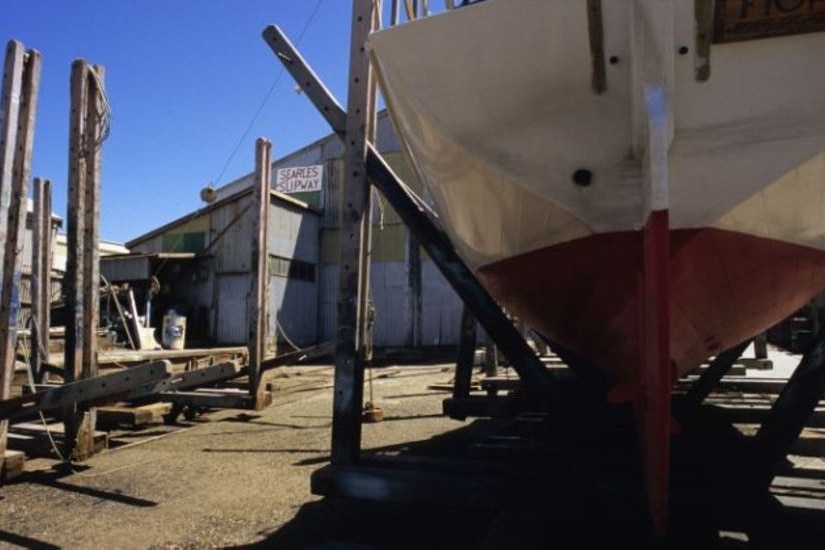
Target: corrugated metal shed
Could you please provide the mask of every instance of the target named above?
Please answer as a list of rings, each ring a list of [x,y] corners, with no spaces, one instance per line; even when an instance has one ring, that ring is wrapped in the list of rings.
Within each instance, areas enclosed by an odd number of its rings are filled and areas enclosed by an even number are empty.
[[[270,221],[270,262],[278,268],[270,271],[271,305],[270,336],[274,338],[277,321],[288,338],[300,345],[336,338],[340,213],[344,146],[336,136],[332,134],[272,163],[273,178],[280,168],[323,165],[321,208],[318,212],[287,200],[274,200]],[[392,348],[457,344],[462,306],[458,297],[410,236],[398,217],[376,192],[372,217],[374,225],[372,251],[372,297],[376,313],[375,346]],[[254,174],[248,174],[216,190],[217,201],[190,215],[127,244],[137,251],[159,251],[170,244],[171,235],[182,235],[177,242],[202,243],[203,249],[214,257],[214,294],[212,311],[217,317],[214,330],[222,344],[245,341],[246,312],[244,283],[240,279],[248,273],[251,258],[249,228],[249,217],[245,215]],[[395,171],[414,190],[421,193],[421,186],[394,132],[386,111],[378,117],[377,146]],[[201,242],[195,237],[199,231],[206,232]],[[312,266],[312,278],[308,277],[308,265]]]
[[[195,247],[189,254],[201,259],[199,270],[194,276],[197,280],[182,288],[176,287],[177,300],[185,304],[177,307],[185,310],[188,325],[193,314],[199,323],[207,325],[210,338],[217,344],[244,344],[247,338],[252,231],[251,191],[247,189],[217,201],[191,214],[129,242],[130,248],[139,253],[159,253],[172,257],[166,250]],[[273,191],[271,197],[269,229],[270,287],[270,318],[268,340],[273,343],[276,338],[276,319],[289,339],[304,345],[318,342],[318,278],[320,215],[318,211]],[[138,256],[130,266],[130,260],[124,259],[120,271],[148,272]]]

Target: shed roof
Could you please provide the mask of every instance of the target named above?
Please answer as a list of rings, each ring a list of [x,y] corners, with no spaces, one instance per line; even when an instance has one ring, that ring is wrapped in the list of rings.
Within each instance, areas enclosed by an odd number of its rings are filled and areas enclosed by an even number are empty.
[[[227,205],[237,201],[246,196],[251,194],[254,189],[250,187],[242,190],[234,194],[210,204],[137,237],[125,243],[127,248],[131,248],[147,240],[167,232],[190,221],[195,218],[212,212]],[[305,210],[306,212],[318,215],[320,212],[306,203],[272,189],[270,189],[270,198],[287,206]]]

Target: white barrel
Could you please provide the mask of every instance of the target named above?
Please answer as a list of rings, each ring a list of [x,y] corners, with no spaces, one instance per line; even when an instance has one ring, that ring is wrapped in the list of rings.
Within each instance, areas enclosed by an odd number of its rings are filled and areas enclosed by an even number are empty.
[[[162,337],[162,344],[165,349],[184,349],[184,345],[186,328],[186,317],[177,315],[174,310],[170,310],[163,318]]]

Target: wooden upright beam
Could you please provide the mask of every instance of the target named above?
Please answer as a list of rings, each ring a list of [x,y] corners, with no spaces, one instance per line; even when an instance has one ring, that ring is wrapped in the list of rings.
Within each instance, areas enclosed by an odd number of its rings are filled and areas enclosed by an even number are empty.
[[[268,329],[269,276],[268,261],[268,229],[271,177],[271,143],[260,137],[256,142],[255,167],[255,186],[253,191],[251,208],[253,241],[250,274],[250,289],[248,318],[249,322],[248,344],[249,352],[249,393],[253,398],[256,409],[263,403],[263,389],[261,385],[261,363],[265,358]]]
[[[374,28],[376,20],[373,10],[380,10],[380,2],[376,0],[354,0],[353,7],[349,79],[348,106],[346,126],[343,196],[341,219],[341,250],[335,366],[335,389],[333,407],[332,464],[351,464],[357,461],[360,455],[361,424],[364,372],[365,314],[366,308],[365,237],[369,236],[370,189],[367,181],[365,164],[368,140],[374,128],[375,109],[373,76],[365,46],[366,37]]]
[[[26,221],[28,188],[40,76],[40,54],[34,50],[25,51],[20,43],[12,41],[8,44],[2,91],[2,106],[0,127],[2,131],[0,147],[0,220],[0,245],[3,249],[2,264],[2,282],[0,288],[0,399],[7,399],[10,395],[15,363],[16,340],[19,324],[21,265],[21,255]],[[7,422],[1,421],[0,426],[0,460],[4,460],[6,446]]]
[[[30,284],[31,292],[31,314],[32,322],[30,363],[36,383],[42,383],[45,373],[41,366],[47,358],[49,342],[51,285],[50,275],[51,271],[51,181],[34,178],[32,229],[32,263]]]
[[[462,315],[460,330],[460,336],[453,391],[453,399],[460,399],[469,397],[470,392],[475,353],[477,330],[477,322],[470,308],[464,304]]]
[[[102,124],[105,114],[103,83],[104,71],[102,67],[90,65],[83,60],[77,60],[72,64],[69,167],[69,196],[67,232],[68,249],[65,285],[67,305],[70,313],[66,328],[64,379],[69,382],[83,378],[95,377],[98,373],[96,332],[98,323],[99,255],[100,147],[104,138]],[[94,408],[85,409],[71,406],[64,413],[66,428],[65,460],[83,460],[93,453]]]

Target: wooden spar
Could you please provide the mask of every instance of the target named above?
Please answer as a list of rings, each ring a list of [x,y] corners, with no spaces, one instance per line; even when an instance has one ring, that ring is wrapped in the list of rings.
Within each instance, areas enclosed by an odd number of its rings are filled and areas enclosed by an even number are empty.
[[[250,293],[248,303],[248,314],[249,384],[248,388],[256,410],[263,402],[263,389],[261,385],[261,362],[265,359],[268,328],[269,277],[268,260],[268,229],[271,177],[271,143],[260,137],[256,142],[255,165],[255,185],[251,200],[252,232],[253,237],[250,273]]]
[[[540,360],[516,330],[501,309],[458,255],[444,232],[434,223],[434,216],[425,203],[418,200],[395,174],[372,146],[368,145],[366,169],[370,180],[382,193],[464,302],[468,304],[481,325],[494,340],[524,382],[528,395],[537,404],[545,404],[553,399],[556,390],[552,378]],[[303,89],[312,89],[315,93],[307,95],[321,114],[340,137],[345,140],[345,133],[339,122],[347,116],[341,107],[280,29],[275,26],[268,26],[262,35],[278,58]]]
[[[70,313],[66,328],[64,377],[67,382],[98,375],[96,331],[98,323],[99,253],[100,146],[104,137],[102,127],[105,106],[102,85],[104,71],[102,67],[88,65],[84,60],[77,60],[72,64],[69,165],[69,196],[67,232],[68,249],[65,285],[67,302]],[[93,451],[94,409],[84,410],[74,405],[64,410],[65,436],[65,460],[85,460]]]
[[[353,4],[348,97],[348,112],[346,119],[344,174],[342,193],[344,197],[340,219],[341,249],[335,365],[335,383],[331,461],[335,464],[353,464],[360,458],[360,448],[365,354],[366,292],[368,279],[365,267],[366,239],[369,235],[370,191],[365,168],[366,147],[375,125],[374,84],[368,56],[364,46],[367,36],[375,27],[374,10],[380,9],[380,2],[372,0],[355,0]]]
[[[0,400],[10,397],[15,364],[16,341],[19,324],[21,265],[21,254],[26,224],[27,200],[40,73],[40,54],[34,50],[23,51],[21,43],[11,41],[8,46],[3,82],[2,129],[0,151],[0,217],[3,221],[0,227],[0,245],[4,248],[2,258],[2,287],[0,291]],[[5,456],[8,423],[3,420],[0,424],[0,460]]]
[[[51,281],[51,181],[34,178],[32,229],[32,263],[30,284],[31,290],[31,340],[30,363],[35,382],[39,384],[44,381],[45,372],[41,366],[48,358],[50,318]]]

